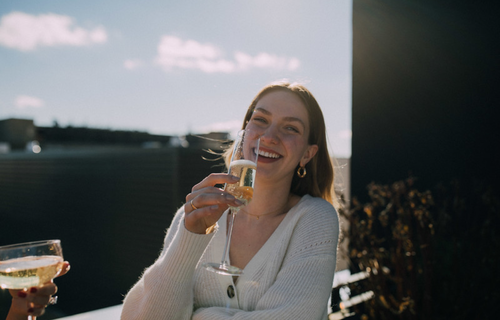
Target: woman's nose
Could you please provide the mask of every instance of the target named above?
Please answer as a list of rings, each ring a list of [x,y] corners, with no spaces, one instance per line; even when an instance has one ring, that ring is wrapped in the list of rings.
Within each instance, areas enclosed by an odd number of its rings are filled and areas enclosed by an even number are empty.
[[[260,141],[269,144],[277,144],[279,140],[278,132],[277,128],[273,125],[268,127],[263,131]]]

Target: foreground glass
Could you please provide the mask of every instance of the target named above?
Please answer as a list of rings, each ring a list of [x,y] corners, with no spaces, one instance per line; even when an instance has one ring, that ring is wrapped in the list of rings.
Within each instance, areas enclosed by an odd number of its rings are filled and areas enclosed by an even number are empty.
[[[240,182],[233,184],[226,184],[225,190],[247,205],[251,200],[253,196],[253,191],[257,166],[258,154],[260,139],[257,134],[251,131],[242,130],[238,132],[233,148],[233,151],[229,167],[228,173],[240,178]],[[229,249],[234,221],[236,214],[241,207],[230,207],[230,217],[227,228],[226,240],[222,259],[220,263],[208,263],[202,264],[206,269],[220,274],[236,276],[240,275],[244,272],[239,268],[229,264]]]
[[[60,240],[47,240],[43,241],[30,242],[10,245],[0,247],[0,287],[3,289],[23,289],[27,290],[31,287],[37,287],[49,282],[61,272],[64,260],[63,259],[62,249]]]

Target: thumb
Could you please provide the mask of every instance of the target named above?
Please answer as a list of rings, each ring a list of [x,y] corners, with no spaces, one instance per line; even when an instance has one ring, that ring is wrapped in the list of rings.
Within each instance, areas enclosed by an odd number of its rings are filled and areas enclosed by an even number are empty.
[[[65,275],[70,269],[70,265],[68,261],[64,261],[63,264],[61,271],[57,277],[59,277]]]

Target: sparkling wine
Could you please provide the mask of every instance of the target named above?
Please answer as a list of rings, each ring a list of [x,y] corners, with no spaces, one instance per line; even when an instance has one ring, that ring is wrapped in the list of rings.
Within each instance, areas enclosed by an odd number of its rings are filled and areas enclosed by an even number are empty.
[[[235,176],[240,177],[240,181],[235,184],[227,184],[226,190],[238,199],[242,201],[246,205],[252,199],[253,195],[253,187],[255,178],[256,170],[256,164],[249,160],[238,160],[231,162],[229,170],[230,174]]]
[[[12,289],[20,289],[43,285],[43,284],[48,282],[58,275],[62,268],[63,264],[63,258],[59,256],[28,256],[20,258],[0,261],[0,287],[3,289],[7,288]]]

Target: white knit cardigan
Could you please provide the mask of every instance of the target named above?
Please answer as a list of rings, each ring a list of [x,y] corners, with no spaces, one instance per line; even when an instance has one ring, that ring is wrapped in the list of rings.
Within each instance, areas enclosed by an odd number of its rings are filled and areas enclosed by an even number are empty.
[[[183,207],[178,210],[167,233],[163,250],[156,262],[146,270],[140,279],[126,295],[121,316],[121,320],[195,319],[199,320],[244,319],[327,319],[327,304],[331,291],[336,264],[336,256],[339,233],[339,224],[337,212],[331,204],[322,199],[305,195],[287,214],[279,226],[264,245],[246,266],[242,275],[235,284],[231,276],[220,275],[206,270],[200,265],[204,262],[217,262],[221,260],[226,231],[227,212],[222,215],[215,232],[207,235],[194,234],[185,229],[183,221],[184,213]],[[235,290],[235,296],[231,299],[227,292],[231,284]]]

